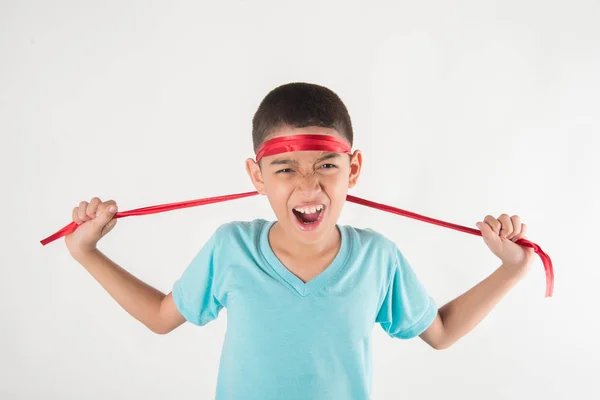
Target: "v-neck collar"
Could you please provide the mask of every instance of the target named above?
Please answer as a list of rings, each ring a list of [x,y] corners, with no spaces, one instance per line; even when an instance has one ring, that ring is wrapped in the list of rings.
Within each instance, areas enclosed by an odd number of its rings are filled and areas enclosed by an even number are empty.
[[[350,244],[347,232],[344,226],[336,225],[341,235],[341,244],[339,250],[331,264],[317,276],[305,283],[286,268],[277,257],[271,247],[269,241],[269,232],[276,221],[269,221],[264,224],[259,239],[259,248],[264,258],[277,274],[283,283],[303,297],[305,297],[316,292],[326,284],[346,262],[348,257]]]

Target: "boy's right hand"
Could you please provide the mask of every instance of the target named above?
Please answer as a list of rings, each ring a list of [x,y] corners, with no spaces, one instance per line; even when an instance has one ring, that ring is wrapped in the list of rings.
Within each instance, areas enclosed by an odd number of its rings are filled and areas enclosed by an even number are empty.
[[[79,225],[75,231],[65,236],[65,242],[69,251],[73,257],[75,257],[95,250],[98,241],[109,232],[116,224],[117,220],[113,218],[117,210],[116,202],[112,200],[103,202],[98,198],[94,196],[89,203],[85,201],[80,202],[79,206],[74,208],[72,214],[72,220]]]

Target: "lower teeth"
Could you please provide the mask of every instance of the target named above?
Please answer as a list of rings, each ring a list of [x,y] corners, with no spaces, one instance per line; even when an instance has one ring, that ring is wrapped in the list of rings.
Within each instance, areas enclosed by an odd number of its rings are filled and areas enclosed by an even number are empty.
[[[313,224],[319,221],[321,214],[323,210],[319,210],[321,211],[318,211],[318,216],[316,220],[314,221],[310,221],[306,222],[299,219],[300,222],[305,225]]]

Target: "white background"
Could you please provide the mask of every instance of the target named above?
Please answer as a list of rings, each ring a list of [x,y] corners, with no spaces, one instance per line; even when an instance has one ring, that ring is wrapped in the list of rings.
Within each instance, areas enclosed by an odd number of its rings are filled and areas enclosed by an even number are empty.
[[[447,351],[435,351],[419,340],[391,340],[377,325],[374,329],[374,399],[543,399],[599,398],[598,367],[600,360],[597,288],[600,283],[597,252],[600,167],[600,6],[598,1],[341,2],[91,2],[0,1],[0,171],[2,178],[0,381],[1,399],[208,399],[214,396],[220,352],[226,326],[226,314],[202,329],[188,323],[167,336],[156,336],[122,310],[69,255],[62,239],[43,248],[38,241],[70,222],[72,207],[93,196],[118,200],[119,210],[252,190],[243,161],[252,156],[251,119],[262,98],[274,87],[293,81],[317,82],[334,90],[350,109],[356,135],[355,146],[365,152],[364,174],[352,194],[470,227],[489,214],[519,214],[529,226],[529,238],[542,246],[555,262],[556,296],[545,299],[543,266],[537,258],[528,275],[474,331]],[[274,217],[265,198],[256,198],[121,220],[99,248],[135,275],[166,293],[215,228],[227,221]],[[499,264],[481,238],[347,203],[339,223],[372,228],[395,240],[440,306],[457,296],[491,273]]]

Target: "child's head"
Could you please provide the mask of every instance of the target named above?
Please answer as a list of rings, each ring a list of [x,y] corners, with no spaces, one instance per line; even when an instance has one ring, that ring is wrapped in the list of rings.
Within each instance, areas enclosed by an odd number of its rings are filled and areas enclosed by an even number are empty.
[[[303,243],[315,243],[328,235],[335,226],[345,201],[348,189],[354,186],[359,176],[362,163],[362,154],[357,149],[352,155],[319,151],[301,151],[289,152],[263,157],[258,163],[253,159],[248,159],[246,163],[247,170],[255,187],[259,193],[267,196],[278,221],[286,231]],[[266,140],[282,136],[299,135],[328,135],[344,139],[351,148],[353,141],[353,133],[350,116],[345,106],[339,97],[329,89],[318,85],[306,83],[291,83],[274,88],[262,101],[253,119],[253,143],[255,153]]]

